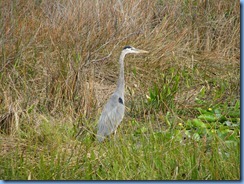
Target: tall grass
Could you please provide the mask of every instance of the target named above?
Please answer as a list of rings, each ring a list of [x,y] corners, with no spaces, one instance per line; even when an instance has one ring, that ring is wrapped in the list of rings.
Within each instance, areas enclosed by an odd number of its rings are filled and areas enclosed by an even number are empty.
[[[48,1],[44,0],[28,1],[20,0],[16,1],[0,1],[0,40],[1,44],[0,55],[0,144],[1,148],[0,167],[0,178],[4,180],[41,179],[117,179],[208,180],[240,180],[240,102],[240,63],[240,6],[238,1],[207,1],[178,0],[170,1],[159,0],[131,1],[110,0],[100,1],[87,1],[83,0],[71,1]],[[104,143],[98,144],[94,137],[96,133],[96,122],[104,104],[114,89],[118,74],[118,58],[121,50],[126,44],[150,51],[147,56],[127,56],[125,63],[126,91],[126,114],[116,136],[112,136]]]

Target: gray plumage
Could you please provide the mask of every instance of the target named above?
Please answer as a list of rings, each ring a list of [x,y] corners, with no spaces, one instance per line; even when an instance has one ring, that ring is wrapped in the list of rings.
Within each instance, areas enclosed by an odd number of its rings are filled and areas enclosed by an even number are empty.
[[[147,51],[141,50],[135,48],[130,46],[125,46],[127,47],[124,47],[121,53],[119,60],[120,68],[120,72],[116,90],[115,91],[111,96],[108,101],[104,107],[99,120],[98,125],[97,138],[99,142],[102,142],[106,136],[108,136],[114,132],[116,132],[117,127],[118,127],[122,120],[124,116],[125,109],[124,92],[125,81],[124,80],[124,59],[126,54],[133,53],[148,53]]]

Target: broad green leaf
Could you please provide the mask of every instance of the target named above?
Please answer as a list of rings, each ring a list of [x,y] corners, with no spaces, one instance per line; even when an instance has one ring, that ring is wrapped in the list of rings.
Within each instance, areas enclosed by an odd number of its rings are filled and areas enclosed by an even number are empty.
[[[194,126],[197,127],[206,128],[206,124],[200,120],[198,119],[193,119],[192,121]]]
[[[218,118],[213,114],[207,113],[209,114],[203,114],[198,116],[199,119],[204,120],[209,122],[213,122],[218,120]]]

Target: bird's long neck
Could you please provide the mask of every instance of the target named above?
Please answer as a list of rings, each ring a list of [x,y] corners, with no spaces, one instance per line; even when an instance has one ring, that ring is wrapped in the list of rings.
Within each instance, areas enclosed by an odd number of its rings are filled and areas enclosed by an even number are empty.
[[[122,96],[120,97],[124,97],[124,88],[125,84],[124,79],[124,62],[125,54],[122,52],[119,59],[120,68],[120,72],[118,81],[116,91]]]

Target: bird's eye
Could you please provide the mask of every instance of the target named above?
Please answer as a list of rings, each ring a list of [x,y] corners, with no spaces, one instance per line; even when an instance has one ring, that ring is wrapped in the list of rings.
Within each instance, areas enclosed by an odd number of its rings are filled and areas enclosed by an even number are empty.
[[[118,100],[120,104],[124,104],[123,103],[122,97],[121,99],[120,96]]]

